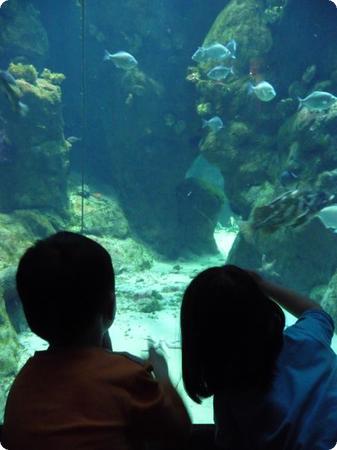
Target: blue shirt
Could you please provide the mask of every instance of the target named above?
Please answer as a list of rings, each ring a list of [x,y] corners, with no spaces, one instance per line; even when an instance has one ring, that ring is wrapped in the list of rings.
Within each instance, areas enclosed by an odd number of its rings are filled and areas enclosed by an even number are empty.
[[[221,447],[233,450],[326,450],[334,448],[337,441],[337,357],[330,347],[334,329],[334,325],[330,316],[322,310],[313,309],[304,313],[295,324],[287,328],[284,333],[284,345],[277,362],[277,374],[270,390],[265,396],[253,392],[236,395],[229,399],[227,395],[219,393],[214,396],[214,418],[216,426],[216,442]]]

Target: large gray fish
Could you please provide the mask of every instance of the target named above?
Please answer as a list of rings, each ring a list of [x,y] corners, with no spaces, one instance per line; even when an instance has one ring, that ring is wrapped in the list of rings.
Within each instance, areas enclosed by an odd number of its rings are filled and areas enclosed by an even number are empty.
[[[216,133],[221,129],[224,127],[222,119],[218,116],[215,116],[208,120],[203,119],[202,122],[202,128],[208,127],[210,128],[212,132]]]
[[[270,101],[276,96],[276,92],[273,86],[269,83],[265,81],[262,81],[255,86],[251,83],[249,83],[248,88],[248,93],[250,94],[254,93],[259,100],[266,102]]]
[[[207,47],[199,47],[192,57],[193,60],[199,63],[206,62],[210,60],[225,60],[230,58],[234,59],[236,58],[235,54],[236,50],[236,44],[235,40],[230,40],[225,46],[217,42]]]
[[[331,229],[333,232],[337,232],[337,204],[332,204],[334,205],[328,206],[319,211],[317,215],[326,228]]]
[[[134,68],[138,65],[138,61],[136,60],[134,56],[129,53],[124,51],[120,51],[116,53],[112,54],[105,50],[104,61],[112,61],[116,67],[125,70],[129,70]]]
[[[226,79],[229,74],[234,74],[233,67],[228,67],[226,66],[220,65],[213,68],[207,73],[207,77],[213,80],[219,81],[222,80]]]
[[[299,109],[304,107],[311,111],[317,111],[319,112],[329,108],[337,101],[337,97],[327,92],[321,91],[315,91],[309,95],[305,99],[298,98],[299,102]]]
[[[21,96],[21,92],[14,78],[8,71],[4,71],[0,70],[0,88],[7,97],[10,103],[13,110],[14,111],[24,117],[28,113],[29,109],[27,105],[26,105],[20,101]]]

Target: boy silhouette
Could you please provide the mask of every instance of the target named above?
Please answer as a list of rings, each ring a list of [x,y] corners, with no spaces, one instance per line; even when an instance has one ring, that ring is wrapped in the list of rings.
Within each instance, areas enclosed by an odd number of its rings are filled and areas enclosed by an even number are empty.
[[[49,342],[49,348],[45,351],[36,352],[19,372],[11,388],[6,404],[2,443],[8,450],[59,450],[63,449],[76,450],[136,450],[145,448],[148,443],[157,442],[175,446],[189,434],[190,420],[182,401],[170,381],[166,361],[154,348],[150,347],[150,360],[146,362],[127,354],[112,352],[108,330],[114,321],[116,307],[113,265],[108,252],[98,243],[81,235],[63,231],[37,242],[27,250],[20,260],[16,276],[17,288],[29,326],[34,333]]]

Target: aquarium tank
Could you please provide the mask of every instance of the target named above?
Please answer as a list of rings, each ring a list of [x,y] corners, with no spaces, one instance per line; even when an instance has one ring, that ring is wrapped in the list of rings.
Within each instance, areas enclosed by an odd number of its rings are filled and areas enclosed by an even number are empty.
[[[227,262],[249,268],[315,299],[337,320],[337,6],[331,0],[57,0],[1,0],[0,17],[0,423],[10,383],[29,356],[48,345],[29,332],[15,288],[15,272],[20,256],[34,241],[64,229],[85,234],[103,245],[110,252],[116,271],[118,314],[110,333],[114,349],[127,351],[145,358],[149,339],[165,352],[173,381],[185,400],[195,423],[212,423],[213,415],[211,400],[197,406],[186,397],[181,377],[179,317],[182,294],[189,281],[202,269]],[[295,319],[287,315],[288,324]]]

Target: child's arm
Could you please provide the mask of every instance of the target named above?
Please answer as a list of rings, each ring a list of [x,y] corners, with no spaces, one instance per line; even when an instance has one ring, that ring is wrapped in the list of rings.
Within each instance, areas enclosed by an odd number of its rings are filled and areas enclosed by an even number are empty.
[[[268,281],[257,275],[253,277],[257,282],[262,290],[269,296],[273,299],[285,309],[296,317],[300,317],[305,311],[312,309],[322,309],[320,305],[314,301],[293,291],[276,284]]]
[[[165,397],[167,414],[165,430],[163,436],[163,442],[167,442],[168,445],[173,448],[180,448],[179,446],[182,442],[187,440],[190,434],[191,422],[189,415],[182,400],[170,380],[167,363],[164,356],[160,353],[151,345],[149,348],[149,358],[148,362],[152,365],[154,374],[163,391]]]

